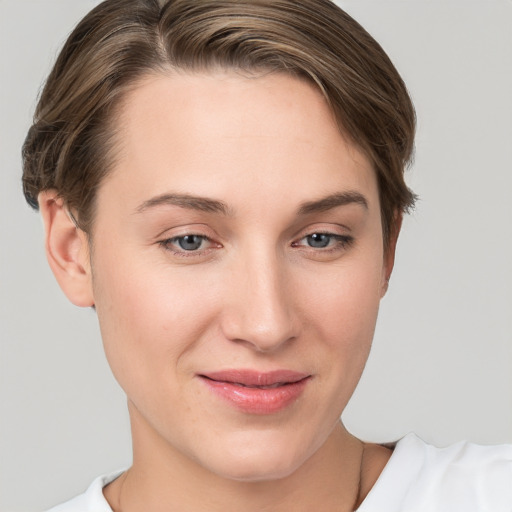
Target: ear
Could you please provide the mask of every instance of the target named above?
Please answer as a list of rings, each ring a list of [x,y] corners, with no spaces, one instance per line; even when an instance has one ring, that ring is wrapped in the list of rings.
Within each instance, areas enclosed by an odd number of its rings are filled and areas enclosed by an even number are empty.
[[[389,237],[388,245],[384,254],[382,287],[381,290],[381,298],[385,295],[388,289],[391,275],[393,270],[395,259],[396,247],[399,234],[401,229],[403,217],[402,213],[397,211],[394,217],[394,222],[390,228],[391,230]]]
[[[89,246],[87,235],[76,226],[64,204],[64,201],[60,198],[55,190],[47,190],[39,194],[38,199],[40,211],[42,215],[45,231],[45,246],[48,262],[61,288],[70,301],[77,306],[90,307],[94,305],[89,254]]]

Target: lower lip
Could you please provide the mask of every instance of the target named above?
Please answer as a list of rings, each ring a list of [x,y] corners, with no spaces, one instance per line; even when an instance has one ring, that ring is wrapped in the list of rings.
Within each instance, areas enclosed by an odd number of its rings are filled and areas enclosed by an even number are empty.
[[[246,387],[235,383],[212,380],[201,376],[202,381],[215,393],[243,412],[263,415],[276,413],[283,410],[297,401],[300,396],[303,392],[310,378],[305,378],[297,382],[289,383],[273,388],[266,388]]]

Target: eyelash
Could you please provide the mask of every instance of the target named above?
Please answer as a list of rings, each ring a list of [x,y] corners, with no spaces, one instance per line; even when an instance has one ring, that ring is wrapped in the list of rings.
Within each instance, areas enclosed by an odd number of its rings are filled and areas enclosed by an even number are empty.
[[[322,235],[330,238],[335,243],[324,248],[317,248],[309,246],[308,247],[319,252],[324,253],[334,252],[341,249],[345,250],[352,246],[354,242],[354,237],[347,235],[341,235],[326,231],[313,231],[315,232],[306,235],[299,239],[299,242],[313,236],[318,235]],[[297,241],[291,244],[294,247],[300,247]]]
[[[347,235],[341,235],[326,231],[315,231],[302,237],[290,245],[295,248],[307,247],[307,250],[311,250],[317,253],[327,254],[341,250],[345,250],[351,247],[355,241],[354,237]],[[180,249],[174,249],[172,244],[176,244],[187,237],[196,237],[200,238],[202,243],[207,242],[215,244],[208,236],[195,233],[188,233],[183,235],[166,239],[159,242],[159,245],[163,247],[166,251],[170,251],[175,256],[184,258],[204,256],[214,247],[209,247],[205,249],[192,250]],[[303,246],[298,243],[316,235],[322,235],[330,238],[328,247],[321,247]],[[219,243],[216,247],[222,247]],[[333,240],[334,244],[329,243]]]
[[[158,243],[166,250],[169,251],[174,255],[185,258],[190,257],[196,257],[200,255],[204,255],[209,248],[201,250],[187,250],[182,248],[180,249],[174,249],[172,244],[176,244],[187,237],[196,237],[200,238],[202,242],[208,242],[213,243],[211,239],[207,236],[195,233],[189,233],[182,235],[163,240]]]

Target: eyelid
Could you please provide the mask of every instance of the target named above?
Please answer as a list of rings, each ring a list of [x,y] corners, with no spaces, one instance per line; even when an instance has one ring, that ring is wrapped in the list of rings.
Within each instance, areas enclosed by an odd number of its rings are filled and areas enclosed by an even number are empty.
[[[316,234],[322,234],[334,236],[351,236],[352,230],[351,228],[343,224],[335,223],[321,223],[317,222],[308,225],[297,231],[295,235],[292,237],[294,241],[296,241],[311,235]]]
[[[209,228],[207,224],[197,223],[185,223],[181,224],[178,224],[171,227],[167,227],[158,232],[154,237],[154,242],[164,238],[167,239],[175,238],[183,236],[191,235],[204,236],[208,238],[212,238],[215,236],[211,229]]]

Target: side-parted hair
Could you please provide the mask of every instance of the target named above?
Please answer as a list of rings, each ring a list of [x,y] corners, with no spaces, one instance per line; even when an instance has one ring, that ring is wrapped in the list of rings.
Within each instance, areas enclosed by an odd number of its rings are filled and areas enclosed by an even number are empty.
[[[39,100],[23,149],[23,189],[28,204],[37,209],[37,197],[42,190],[55,189],[75,217],[79,227],[90,235],[94,220],[96,191],[115,163],[116,121],[125,95],[146,76],[170,71],[203,72],[219,68],[253,74],[283,72],[308,80],[319,89],[326,99],[343,134],[355,143],[372,163],[377,174],[385,246],[393,231],[397,216],[413,207],[415,196],[404,183],[404,171],[412,159],[415,127],[415,112],[404,82],[380,45],[351,17],[329,0],[105,0],[85,16],[68,38],[47,80]]]

